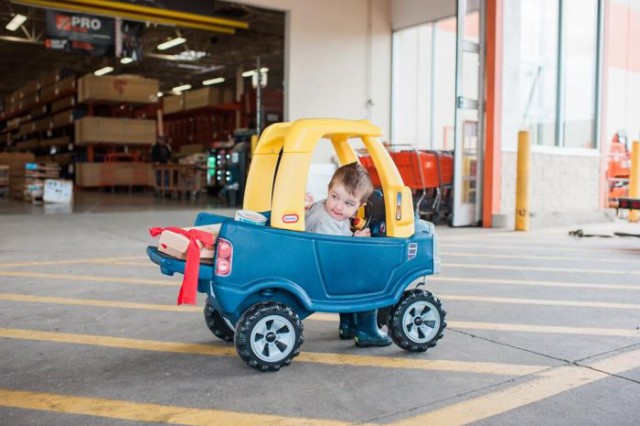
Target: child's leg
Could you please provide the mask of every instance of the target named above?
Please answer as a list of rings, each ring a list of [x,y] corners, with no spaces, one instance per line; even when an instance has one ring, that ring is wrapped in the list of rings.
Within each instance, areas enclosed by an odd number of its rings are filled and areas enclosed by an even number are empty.
[[[392,341],[387,334],[380,330],[377,323],[377,310],[370,311],[360,312],[356,314],[355,340],[356,346],[360,347],[377,346],[387,346],[392,344]]]
[[[351,313],[340,313],[340,320],[339,331],[340,339],[353,339],[355,336],[355,314]]]

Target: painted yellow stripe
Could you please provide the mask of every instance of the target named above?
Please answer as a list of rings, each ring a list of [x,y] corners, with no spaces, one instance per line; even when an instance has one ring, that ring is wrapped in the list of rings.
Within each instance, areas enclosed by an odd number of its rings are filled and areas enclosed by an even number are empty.
[[[180,283],[173,281],[132,278],[106,277],[86,275],[60,274],[41,273],[16,271],[0,271],[0,276],[12,277],[35,278],[50,280],[86,281],[115,283],[138,284],[169,286],[175,286]]]
[[[105,300],[87,299],[66,298],[26,295],[18,294],[0,293],[0,300],[5,301],[34,303],[57,304],[79,306],[106,307],[110,308],[129,309],[160,311],[179,312],[187,312],[191,313],[196,312],[201,313],[203,308],[195,306],[181,306],[162,304],[147,304],[131,302]]]
[[[593,247],[586,247],[582,246],[578,247],[570,247],[564,246],[560,247],[556,246],[551,247],[545,243],[539,246],[534,246],[526,242],[519,244],[492,244],[492,242],[488,242],[484,244],[464,243],[459,244],[455,243],[443,242],[440,239],[439,248],[451,248],[468,250],[471,249],[478,249],[484,252],[494,250],[498,251],[503,250],[526,250],[527,252],[536,251],[541,251],[547,253],[551,251],[578,253],[587,256],[587,253],[605,253],[612,256],[616,254],[612,249],[605,249]],[[622,251],[622,254],[631,254],[624,251]]]
[[[135,256],[133,257],[120,257],[81,259],[71,259],[48,261],[16,262],[18,263],[6,263],[0,264],[0,268],[20,267],[31,266],[45,266],[56,265],[73,264],[96,263],[106,263],[120,261],[136,260],[145,259],[145,256]]]
[[[471,284],[487,283],[492,284],[522,285],[533,286],[559,287],[582,288],[617,290],[631,290],[640,291],[640,286],[607,284],[577,283],[572,283],[552,281],[524,280],[488,279],[481,278],[455,277],[437,275],[428,277],[428,282],[459,282]],[[50,280],[82,281],[153,285],[170,286],[178,286],[178,281],[109,277],[85,275],[61,274],[56,274],[16,271],[0,271],[0,276],[6,276],[43,279]]]
[[[556,334],[589,335],[606,336],[635,337],[640,337],[640,330],[636,329],[615,329],[587,327],[572,327],[550,326],[540,326],[521,324],[489,323],[457,321],[447,321],[449,328],[469,329],[478,330],[505,331],[526,332]]]
[[[615,290],[623,290],[640,291],[640,285],[626,285],[606,284],[584,283],[568,282],[533,280],[496,279],[464,277],[455,277],[438,275],[428,277],[427,282],[459,282],[465,284],[503,284],[513,286],[532,286],[555,287],[581,288]]]
[[[640,310],[640,304],[617,303],[597,302],[587,302],[567,300],[554,300],[534,299],[512,298],[490,297],[480,296],[450,295],[440,294],[438,297],[444,301],[466,301],[488,303],[513,304],[541,305],[556,306],[583,307],[610,309],[621,309]]]
[[[194,408],[148,403],[141,403],[119,400],[75,396],[47,393],[0,389],[0,406],[6,407],[99,417],[144,422],[162,423],[182,425],[222,426],[233,425],[245,426],[264,425],[276,425],[295,426],[299,425],[322,426],[340,426],[350,424],[345,422],[317,419],[258,414],[241,413],[228,411]]]
[[[516,376],[531,374],[544,370],[545,366],[506,364],[486,362],[474,362],[416,359],[415,357],[401,358],[324,353],[303,352],[296,358],[296,362],[304,362],[331,365],[335,364],[362,367],[389,368],[406,370],[441,371]],[[4,328],[0,328],[0,338],[6,338],[76,344],[125,349],[210,356],[237,356],[235,348],[229,345],[223,346],[134,339],[105,336],[51,332]]]
[[[604,258],[600,256],[584,256],[579,257],[571,256],[550,256],[528,255],[496,254],[465,252],[451,252],[441,251],[439,255],[450,257],[463,257],[486,258],[511,259],[551,260],[552,261],[587,261],[591,263],[622,263],[632,265],[640,265],[640,262],[628,259],[614,258]]]
[[[442,267],[447,267],[471,269],[481,269],[504,270],[529,271],[561,272],[600,274],[623,275],[640,275],[640,271],[619,270],[605,269],[585,269],[581,268],[573,269],[565,268],[543,267],[521,266],[496,265],[476,264],[442,263]]]
[[[578,335],[622,336],[625,337],[640,337],[640,330],[634,329],[613,329],[603,328],[540,326],[520,324],[494,323],[454,321],[447,321],[448,328],[470,329],[500,331],[532,332],[537,333],[567,334]],[[331,314],[315,313],[311,318],[322,321],[335,321],[335,315]]]
[[[111,308],[179,312],[202,312],[202,308],[195,306],[181,306],[162,304],[149,304],[111,300],[84,299],[55,297],[5,293],[0,293],[0,301],[6,301],[32,303],[57,304],[79,306],[106,307]],[[510,298],[442,294],[438,296],[444,301],[466,301],[484,303],[517,304],[557,306],[583,307],[609,309],[621,309],[640,310],[640,304],[611,303],[601,302],[583,302],[567,300],[554,300]],[[337,321],[337,316],[333,315],[332,320]],[[311,319],[316,318],[319,314],[314,314]]]
[[[618,355],[596,362],[591,366],[597,370],[576,366],[569,366],[557,368],[540,374],[538,378],[472,399],[447,406],[429,413],[393,423],[394,426],[451,426],[464,425],[492,417],[559,394],[612,376],[608,374],[618,374],[640,367],[640,350],[631,352]]]
[[[113,300],[78,299],[5,293],[0,293],[0,300],[15,302],[40,303],[51,303],[63,305],[84,306],[126,309],[137,309],[155,311],[198,313],[202,313],[202,308],[197,306],[179,306],[144,303],[124,302]],[[594,333],[601,335],[612,336],[629,335],[634,336],[638,335],[627,330],[600,328],[561,327],[539,326],[529,326],[520,324],[455,322],[449,322],[449,327],[472,328],[486,330],[525,331],[523,332],[576,334],[580,335]],[[539,305],[571,306],[624,309],[640,309],[640,305],[617,303],[600,303],[565,301],[549,300],[513,299],[508,298],[443,295],[442,300],[457,300],[474,301],[486,303],[517,303]],[[338,322],[337,314],[314,313],[307,320]]]

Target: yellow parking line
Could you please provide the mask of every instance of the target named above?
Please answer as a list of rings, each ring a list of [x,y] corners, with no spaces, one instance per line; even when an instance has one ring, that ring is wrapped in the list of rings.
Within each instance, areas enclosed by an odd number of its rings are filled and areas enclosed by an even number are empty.
[[[107,277],[85,275],[63,274],[39,273],[33,272],[11,271],[0,271],[0,276],[34,278],[39,278],[49,280],[91,281],[98,282],[120,283],[135,284],[157,285],[168,286],[175,286],[178,284],[176,281],[158,280],[131,278]]]
[[[534,299],[512,298],[492,297],[478,296],[454,295],[438,294],[439,298],[445,301],[465,301],[489,303],[512,304],[542,305],[555,306],[583,307],[611,309],[625,309],[636,310],[640,309],[640,304],[617,303],[597,302],[589,302],[566,300],[554,300]]]
[[[148,304],[110,300],[82,299],[26,295],[18,294],[0,293],[0,300],[7,301],[35,303],[58,304],[80,306],[105,307],[131,309],[160,311],[181,312],[202,312],[203,308],[195,306],[181,306],[162,304]]]
[[[467,250],[476,248],[483,251],[498,250],[522,250],[526,248],[526,252],[537,251],[542,251],[546,253],[553,251],[580,253],[586,255],[591,252],[600,253],[605,253],[612,255],[616,253],[616,251],[609,249],[605,249],[593,247],[584,247],[550,246],[546,244],[535,246],[527,243],[519,244],[491,244],[494,242],[483,244],[463,243],[465,244],[443,242],[441,239],[439,243],[439,248],[459,248]],[[630,254],[627,252],[621,252],[623,253]]]
[[[640,291],[640,286],[628,285],[605,284],[585,283],[533,280],[507,279],[474,278],[470,277],[453,277],[449,276],[435,275],[427,279],[427,282],[460,282],[464,284],[502,284],[511,285],[532,286],[555,287],[581,288],[615,290],[625,290]]]
[[[506,270],[531,271],[560,272],[583,273],[587,273],[591,274],[596,273],[601,274],[624,275],[640,275],[640,271],[601,269],[584,269],[580,268],[572,269],[566,268],[544,267],[520,266],[494,265],[478,264],[443,263],[442,266],[447,267],[471,269],[483,269]]]
[[[569,327],[547,326],[541,326],[521,324],[495,323],[455,321],[447,321],[448,328],[502,331],[509,331],[533,333],[543,333],[560,334],[583,335],[615,336],[628,337],[640,337],[640,330],[636,329],[617,329],[584,327]],[[315,320],[328,321],[335,321],[335,315],[331,314],[317,313],[310,317]]]
[[[567,334],[607,336],[634,337],[640,337],[640,330],[636,329],[617,329],[586,327],[573,327],[551,326],[540,326],[521,324],[489,323],[457,321],[448,321],[449,328],[454,328],[480,330],[505,331],[526,332],[556,334]]]
[[[296,358],[296,362],[303,362],[334,365],[335,364],[368,367],[431,371],[430,370],[499,375],[520,376],[534,373],[544,370],[547,366],[508,364],[485,362],[474,362],[416,359],[413,353],[405,358],[399,357],[365,356],[345,354],[303,352]],[[106,336],[64,333],[4,328],[0,328],[0,338],[6,338],[76,344],[125,349],[209,356],[237,356],[235,349],[232,345],[214,345],[146,340]]]
[[[121,400],[74,396],[39,392],[32,392],[4,389],[0,389],[0,406],[6,407],[64,413],[133,421],[187,425],[219,426],[234,425],[244,426],[263,425],[282,425],[295,426],[299,425],[322,426],[342,426],[350,423],[337,421],[297,417],[287,417],[274,415],[243,413],[228,411],[205,409],[146,403],[139,403]]]
[[[640,349],[636,351],[620,354],[592,364],[593,369],[577,366],[568,366],[552,369],[539,375],[536,379],[505,388],[482,396],[444,407],[428,413],[392,423],[395,426],[450,426],[463,425],[482,420],[559,394],[609,377],[613,374],[618,374],[640,367]]]
[[[95,263],[105,263],[117,261],[121,261],[145,259],[145,256],[136,256],[132,257],[121,257],[81,259],[68,259],[64,260],[42,261],[22,262],[10,263],[6,263],[0,264],[0,268],[20,267],[29,266],[36,266],[57,265],[72,264]]]
[[[512,259],[526,259],[539,260],[586,261],[591,263],[595,262],[612,263],[619,263],[640,265],[640,262],[627,259],[613,258],[592,257],[558,256],[547,256],[529,255],[495,254],[464,252],[451,252],[441,251],[439,255],[450,257],[464,257],[487,258]]]
[[[0,293],[0,301],[7,301],[31,303],[57,304],[79,306],[106,307],[112,308],[178,312],[203,312],[201,307],[184,305],[180,306],[164,304],[150,304],[111,300],[85,299],[53,297],[7,293]],[[583,302],[567,300],[553,300],[510,298],[442,294],[438,296],[444,301],[467,301],[485,303],[516,304],[559,306],[611,309],[621,309],[640,310],[640,304],[611,303],[601,302]],[[337,321],[336,314],[330,316],[332,321]],[[314,314],[311,319],[319,318],[320,314]]]

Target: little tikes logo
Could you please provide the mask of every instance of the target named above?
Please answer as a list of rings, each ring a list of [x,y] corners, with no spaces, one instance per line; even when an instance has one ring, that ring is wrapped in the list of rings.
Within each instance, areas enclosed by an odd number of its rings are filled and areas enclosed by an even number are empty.
[[[56,28],[61,31],[68,31],[81,32],[85,33],[91,31],[97,31],[101,29],[102,25],[100,19],[83,16],[56,14]]]
[[[299,219],[298,215],[296,214],[286,214],[282,216],[282,219],[283,223],[297,223]]]

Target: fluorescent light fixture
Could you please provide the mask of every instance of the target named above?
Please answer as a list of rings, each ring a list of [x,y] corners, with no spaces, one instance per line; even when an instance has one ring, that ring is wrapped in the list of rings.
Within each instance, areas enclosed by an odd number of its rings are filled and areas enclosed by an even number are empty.
[[[242,76],[245,77],[251,77],[256,74],[256,69],[251,70],[247,71],[246,71],[242,73]],[[259,70],[263,73],[265,73],[269,71],[269,68],[264,67]]]
[[[121,64],[128,64],[133,62],[134,60],[132,58],[128,57],[122,57],[120,61]]]
[[[202,85],[206,86],[211,85],[223,83],[225,80],[225,78],[219,77],[220,78],[215,78],[206,80],[202,82]]]
[[[115,69],[112,67],[108,66],[94,71],[94,75],[99,76],[107,74],[113,71]]]
[[[161,91],[157,92],[157,97],[159,98],[163,96],[164,95],[163,92],[159,92]]]
[[[177,37],[175,38],[167,41],[158,45],[157,48],[159,50],[166,50],[173,47],[186,42],[186,39],[181,37]]]
[[[27,20],[26,16],[20,14],[16,14],[12,19],[6,26],[5,28],[10,31],[15,31]]]
[[[174,55],[175,60],[184,61],[195,61],[203,57],[207,56],[207,53],[203,51],[199,51],[190,50],[186,51],[183,51],[178,54]]]
[[[191,89],[192,86],[189,84],[185,84],[172,88],[172,90],[173,92],[178,93]]]

